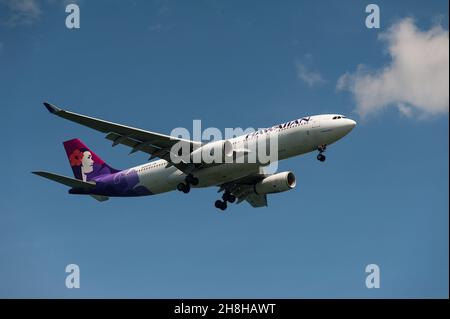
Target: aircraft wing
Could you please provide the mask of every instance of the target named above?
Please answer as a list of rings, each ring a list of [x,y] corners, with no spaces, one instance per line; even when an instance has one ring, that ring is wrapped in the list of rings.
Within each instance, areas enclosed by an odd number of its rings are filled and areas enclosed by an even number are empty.
[[[223,191],[227,191],[234,195],[237,199],[237,204],[243,201],[247,201],[251,206],[256,207],[263,207],[268,206],[267,199],[267,195],[256,194],[254,190],[254,185],[269,175],[261,173],[255,173],[257,174],[252,174],[237,180],[224,184],[220,185],[219,192]]]
[[[182,163],[175,164],[171,160],[170,152],[172,147],[177,143],[187,143],[192,150],[194,146],[201,146],[200,142],[191,141],[153,132],[114,123],[64,110],[49,103],[45,102],[44,105],[50,113],[71,121],[88,127],[106,134],[106,138],[113,142],[112,146],[122,144],[132,148],[129,154],[140,151],[150,154],[150,159],[158,157],[166,160],[172,165],[183,171],[190,169],[190,165]]]

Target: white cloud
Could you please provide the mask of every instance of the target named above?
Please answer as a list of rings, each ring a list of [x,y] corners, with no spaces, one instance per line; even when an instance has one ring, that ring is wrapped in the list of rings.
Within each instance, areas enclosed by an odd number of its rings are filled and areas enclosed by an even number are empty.
[[[407,18],[394,25],[385,33],[380,36],[381,40],[386,42],[391,60],[390,64],[378,70],[369,70],[365,65],[359,65],[355,73],[347,73],[338,78],[337,89],[350,91],[353,95],[356,102],[356,111],[363,117],[391,106],[397,107],[400,112],[407,117],[417,114],[423,116],[449,113],[449,33],[440,26],[435,26],[427,31],[418,30],[412,19]]]
[[[297,61],[296,64],[297,74],[298,78],[305,82],[306,83],[311,87],[317,85],[319,85],[325,83],[325,80],[324,80],[319,72],[309,70],[305,64]]]
[[[397,107],[400,113],[404,116],[409,118],[413,117],[413,110],[412,108],[408,106],[403,103],[399,103],[398,102]]]
[[[0,0],[0,7],[6,7],[8,12],[6,17],[2,17],[6,19],[3,23],[4,24],[12,27],[20,25],[26,25],[34,23],[35,21],[39,19],[41,12],[40,3],[36,0]]]

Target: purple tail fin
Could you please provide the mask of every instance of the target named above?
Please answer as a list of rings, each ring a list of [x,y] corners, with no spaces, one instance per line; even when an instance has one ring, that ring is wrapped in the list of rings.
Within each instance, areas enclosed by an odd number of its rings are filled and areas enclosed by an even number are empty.
[[[88,181],[98,176],[102,175],[115,173],[119,171],[111,167],[107,164],[98,156],[85,145],[81,140],[77,139],[73,139],[63,143],[64,147],[75,177],[80,180]]]

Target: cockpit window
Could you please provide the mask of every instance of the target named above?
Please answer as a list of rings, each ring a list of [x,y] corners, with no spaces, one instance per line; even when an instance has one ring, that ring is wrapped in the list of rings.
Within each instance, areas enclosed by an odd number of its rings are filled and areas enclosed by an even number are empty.
[[[337,119],[346,118],[343,116],[335,116],[331,119],[335,120]]]

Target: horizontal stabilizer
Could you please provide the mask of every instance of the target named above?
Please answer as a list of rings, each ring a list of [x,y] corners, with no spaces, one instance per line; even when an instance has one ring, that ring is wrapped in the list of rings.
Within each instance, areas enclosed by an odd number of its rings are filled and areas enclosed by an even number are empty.
[[[70,187],[80,189],[91,189],[95,187],[95,182],[84,182],[84,181],[68,177],[52,173],[43,171],[37,171],[35,172],[31,172],[34,174],[51,180]]]
[[[89,195],[93,198],[100,202],[106,201],[109,200],[109,197],[101,195]]]

